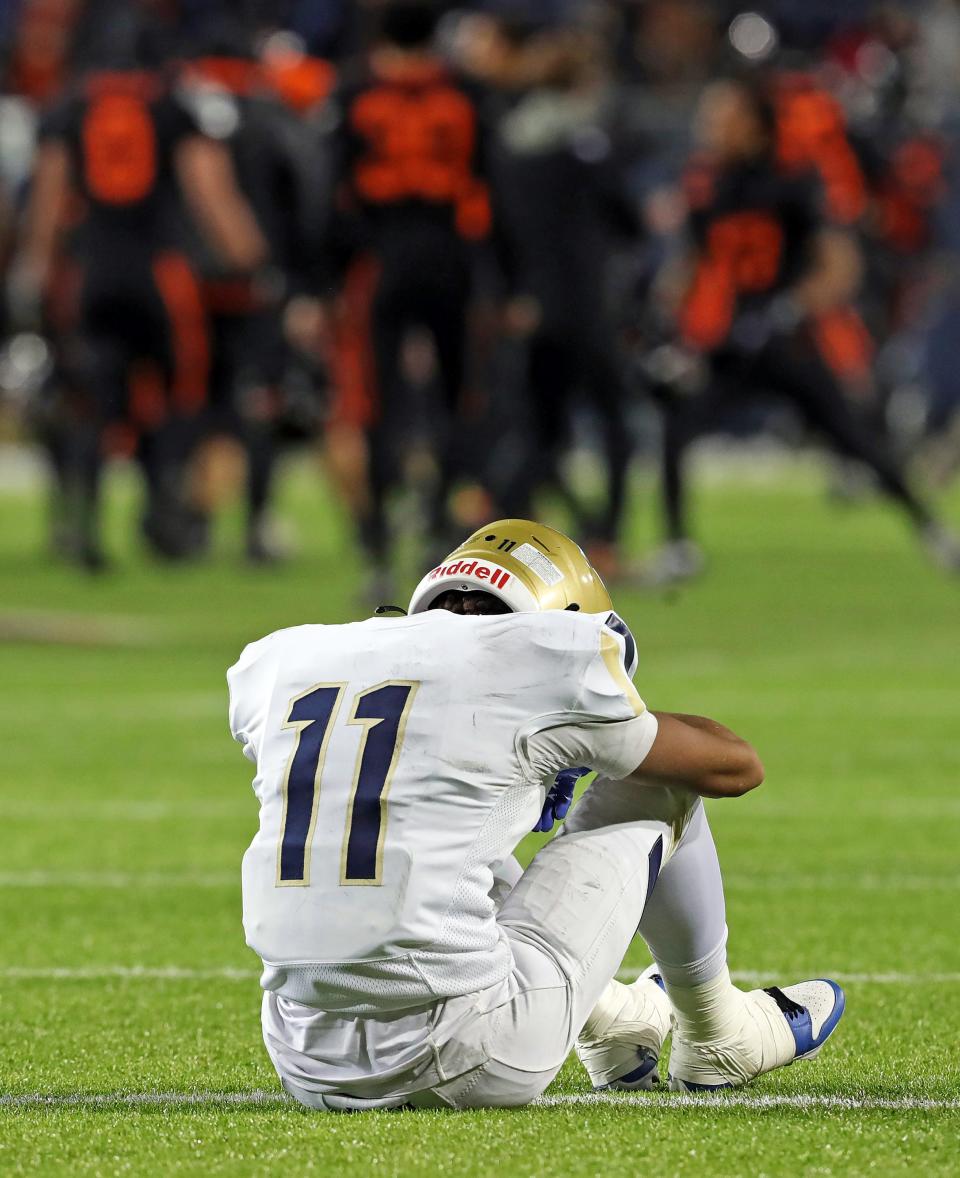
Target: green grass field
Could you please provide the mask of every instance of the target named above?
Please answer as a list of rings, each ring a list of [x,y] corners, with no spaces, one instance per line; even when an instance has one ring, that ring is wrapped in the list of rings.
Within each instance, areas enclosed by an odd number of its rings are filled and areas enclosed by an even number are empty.
[[[280,574],[247,570],[238,562],[235,521],[225,521],[215,559],[201,568],[156,568],[138,554],[130,535],[130,500],[121,485],[109,507],[118,571],[95,581],[43,563],[41,506],[28,492],[0,495],[0,710],[3,738],[0,933],[0,1174],[326,1174],[335,1176],[744,1175],[960,1174],[960,794],[960,585],[926,566],[897,515],[874,503],[839,510],[826,503],[819,475],[800,463],[773,485],[722,485],[701,494],[700,528],[714,561],[706,579],[674,596],[615,595],[640,644],[640,690],[652,707],[714,714],[752,739],[765,757],[768,784],[742,801],[710,804],[727,883],[732,966],[742,984],[832,974],[847,986],[848,1015],[819,1061],[784,1070],[735,1093],[697,1100],[668,1095],[592,1099],[585,1074],[570,1060],[541,1107],[507,1113],[311,1115],[284,1101],[259,1041],[257,969],[240,927],[239,860],[257,822],[248,766],[226,732],[224,671],[245,642],[282,625],[350,619],[359,566],[340,515],[306,468],[287,481],[284,496],[303,538],[303,556]],[[633,525],[638,546],[652,538],[653,508],[641,491]],[[639,945],[624,966],[645,964]]]

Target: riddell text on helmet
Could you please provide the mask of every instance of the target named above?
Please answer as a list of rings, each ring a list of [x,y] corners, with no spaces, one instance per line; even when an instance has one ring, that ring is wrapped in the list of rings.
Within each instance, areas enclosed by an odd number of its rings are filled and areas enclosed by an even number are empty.
[[[472,576],[481,581],[488,580],[491,586],[498,589],[504,589],[512,578],[511,574],[500,568],[490,566],[474,560],[467,561],[457,561],[447,565],[441,565],[431,571],[428,579],[433,580],[449,576]]]

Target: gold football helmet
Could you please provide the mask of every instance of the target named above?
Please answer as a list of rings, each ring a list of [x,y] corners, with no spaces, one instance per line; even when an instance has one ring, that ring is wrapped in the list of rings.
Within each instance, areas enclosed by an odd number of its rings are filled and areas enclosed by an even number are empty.
[[[521,519],[506,519],[493,522],[479,529],[422,578],[414,592],[408,609],[411,614],[426,611],[441,594],[451,590],[487,592],[500,599],[516,612],[575,609],[588,613],[612,611],[611,599],[600,577],[578,545],[566,535],[548,526]]]

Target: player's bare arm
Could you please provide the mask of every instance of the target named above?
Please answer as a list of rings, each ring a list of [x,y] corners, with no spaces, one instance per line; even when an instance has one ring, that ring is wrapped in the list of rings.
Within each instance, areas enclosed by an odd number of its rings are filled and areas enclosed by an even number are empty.
[[[187,205],[202,231],[226,264],[241,271],[252,270],[268,260],[268,247],[248,202],[239,189],[230,157],[225,145],[196,134],[180,144],[175,155],[175,166]]]
[[[63,225],[70,180],[70,167],[68,153],[62,141],[50,140],[42,144],[38,150],[30,199],[25,218],[25,232],[22,244],[12,265],[8,288],[15,307],[36,303],[49,276],[58,236]]]
[[[845,304],[856,295],[862,278],[863,264],[859,248],[851,234],[831,226],[821,228],[814,239],[812,264],[808,271],[797,283],[790,294],[806,314],[820,314]]]
[[[667,712],[654,712],[658,722],[657,737],[642,763],[630,776],[630,780],[640,785],[667,784],[685,787],[704,797],[713,798],[739,797],[760,785],[764,777],[764,768],[757,753],[750,744],[716,721],[705,717]]]

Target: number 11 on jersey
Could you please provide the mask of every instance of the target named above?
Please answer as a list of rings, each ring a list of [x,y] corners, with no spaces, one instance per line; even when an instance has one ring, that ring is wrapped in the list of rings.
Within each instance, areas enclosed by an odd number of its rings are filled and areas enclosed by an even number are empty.
[[[403,739],[407,718],[418,684],[410,681],[389,681],[356,694],[347,724],[363,726],[352,782],[346,801],[340,872],[340,885],[379,885],[382,881],[382,860],[387,818],[387,797]],[[283,727],[296,730],[295,745],[288,762],[282,787],[283,806],[276,886],[310,886],[310,847],[314,835],[321,784],[328,745],[347,684],[341,682],[317,685],[291,701]]]

